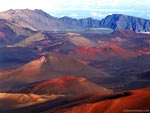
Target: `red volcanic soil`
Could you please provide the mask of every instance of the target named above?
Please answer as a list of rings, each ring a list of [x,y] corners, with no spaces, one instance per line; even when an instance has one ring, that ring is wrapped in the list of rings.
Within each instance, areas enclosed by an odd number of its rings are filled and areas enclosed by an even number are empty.
[[[138,53],[145,54],[150,54],[150,48],[149,47],[145,47],[141,49],[138,49],[137,51]]]
[[[54,94],[58,95],[63,94],[76,95],[80,96],[78,95],[89,94],[97,94],[102,95],[111,94],[112,92],[112,91],[100,86],[95,84],[96,83],[93,83],[82,77],[79,77],[70,76],[66,77],[58,78],[42,82],[36,84],[32,84],[32,87],[28,86],[17,91],[18,92],[25,93],[23,92],[27,93],[31,93],[43,95],[44,94]]]
[[[118,42],[122,43],[128,41],[126,39],[118,37],[114,37],[116,38],[111,38],[111,41],[114,42]]]
[[[110,34],[117,36],[122,35],[120,36],[129,37],[133,37],[138,36],[138,34],[130,30],[117,30],[112,33]]]
[[[97,47],[83,46],[82,47],[78,47],[76,50],[76,52],[80,54],[82,56],[95,57],[97,53],[102,51],[102,48],[100,47],[95,48]]]
[[[76,49],[76,53],[83,57],[84,58],[86,58],[94,60],[98,59],[99,60],[105,60],[109,59],[110,61],[110,59],[119,58],[123,59],[126,58],[134,57],[138,55],[136,52],[129,51],[122,48],[116,45],[107,45],[109,46],[95,47],[86,47],[88,46],[84,47],[86,46],[79,47]]]
[[[4,76],[2,76],[0,84],[0,90],[3,91],[10,90],[10,88],[17,88],[26,84],[27,84],[39,81],[52,79],[53,78],[61,77],[71,75],[80,76],[88,78],[89,76],[94,78],[94,77],[98,76],[101,77],[108,76],[110,75],[102,71],[91,67],[87,65],[81,63],[70,57],[66,55],[49,55],[47,56],[43,56],[26,64],[25,65],[11,71],[9,71],[9,73],[4,74],[0,74]]]
[[[0,32],[0,38],[4,38],[5,36],[6,35],[2,32]]]
[[[76,106],[66,108],[62,110],[55,112],[58,113],[123,113],[127,112],[134,113],[143,113],[150,112],[150,88],[144,88],[146,89],[134,90],[129,92],[132,94],[121,97],[115,97],[113,100],[113,97],[105,100],[92,103],[87,103]],[[51,113],[47,111],[43,113]]]

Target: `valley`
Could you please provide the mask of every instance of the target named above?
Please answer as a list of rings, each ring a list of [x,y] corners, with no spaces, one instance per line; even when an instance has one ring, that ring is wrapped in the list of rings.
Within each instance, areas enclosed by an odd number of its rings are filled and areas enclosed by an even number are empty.
[[[142,32],[150,32],[150,20],[148,20],[130,16],[118,14],[109,15],[105,18],[101,20],[91,19],[93,18],[75,19],[68,17],[56,18],[41,10],[21,9],[23,10],[11,10],[0,12],[0,113],[123,113],[129,110],[144,110],[149,113],[150,107],[150,34]]]

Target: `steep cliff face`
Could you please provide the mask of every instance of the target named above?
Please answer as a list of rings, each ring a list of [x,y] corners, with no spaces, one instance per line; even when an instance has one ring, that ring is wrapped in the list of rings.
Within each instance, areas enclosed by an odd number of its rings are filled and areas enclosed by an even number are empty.
[[[137,32],[149,32],[150,30],[150,21],[145,19],[135,17],[126,15],[118,14],[112,14],[114,15],[109,15],[105,18],[101,20],[97,20],[92,18],[87,18],[76,20],[78,19],[74,19],[67,17],[60,18],[61,21],[65,24],[74,25],[86,28],[109,28],[115,30],[129,30]]]
[[[144,19],[131,16],[124,15],[118,14],[112,14],[114,15],[110,15],[105,18],[102,21],[101,19],[100,26],[103,27],[110,28],[116,30],[120,30],[118,29],[125,30],[131,30],[137,32],[149,32],[150,30],[150,21],[148,20],[146,20]]]

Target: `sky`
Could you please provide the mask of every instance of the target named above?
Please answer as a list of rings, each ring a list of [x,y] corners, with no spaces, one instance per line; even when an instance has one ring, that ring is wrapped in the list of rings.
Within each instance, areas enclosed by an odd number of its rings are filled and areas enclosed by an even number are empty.
[[[67,16],[75,18],[84,18],[91,17],[97,19],[101,19],[107,16],[107,15],[116,14],[122,14],[134,16],[143,18],[148,19],[150,19],[150,0],[1,0],[0,3],[0,11],[5,11],[11,9],[41,9],[45,11],[53,16],[60,17]]]

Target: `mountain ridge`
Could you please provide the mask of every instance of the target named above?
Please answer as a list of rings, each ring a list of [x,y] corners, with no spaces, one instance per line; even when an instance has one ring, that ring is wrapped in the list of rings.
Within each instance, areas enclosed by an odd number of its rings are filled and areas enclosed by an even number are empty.
[[[80,31],[85,30],[91,28],[109,28],[115,30],[131,30],[135,32],[150,32],[150,20],[145,19],[137,17],[125,15],[123,14],[114,14],[106,16],[104,19],[100,20],[91,18],[92,17],[80,19],[71,18],[66,16],[59,18],[53,16],[47,13],[42,10],[37,9],[33,10],[27,9],[22,9],[12,10],[13,9],[4,12],[0,12],[0,18],[4,19],[8,19],[12,21],[18,21],[22,23],[23,24],[27,24],[34,29],[39,30],[59,31],[61,31],[75,30]],[[36,24],[37,23],[39,24]]]

